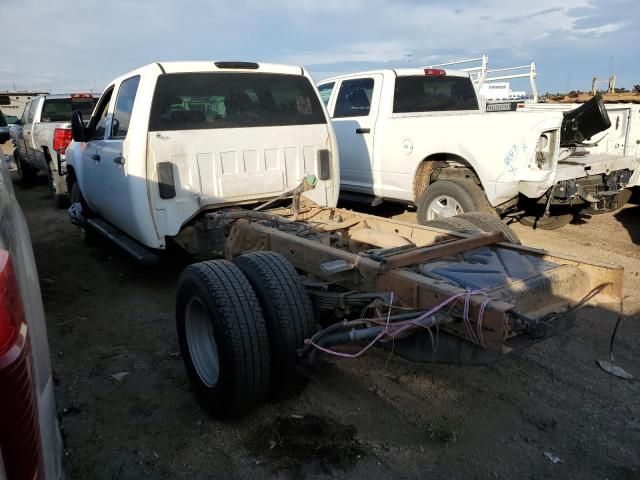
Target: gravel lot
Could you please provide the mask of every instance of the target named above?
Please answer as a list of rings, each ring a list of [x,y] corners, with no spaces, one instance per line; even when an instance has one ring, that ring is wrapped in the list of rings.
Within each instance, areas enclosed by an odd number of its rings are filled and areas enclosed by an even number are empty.
[[[110,245],[84,246],[79,231],[69,223],[66,212],[53,209],[43,177],[36,186],[15,185],[30,227],[43,292],[57,391],[57,403],[66,444],[65,464],[69,479],[128,478],[434,478],[461,479],[514,478],[640,479],[640,328],[637,322],[640,308],[640,207],[632,205],[615,214],[607,214],[552,232],[534,231],[518,225],[514,227],[525,244],[625,266],[625,316],[615,346],[616,363],[635,375],[635,380],[621,380],[600,370],[594,360],[606,357],[613,319],[593,309],[583,311],[577,328],[490,366],[474,367],[411,364],[380,350],[356,360],[322,360],[309,387],[298,398],[262,407],[244,419],[226,423],[212,419],[196,403],[183,370],[174,329],[174,289],[185,259],[169,256],[160,266],[144,271]]]

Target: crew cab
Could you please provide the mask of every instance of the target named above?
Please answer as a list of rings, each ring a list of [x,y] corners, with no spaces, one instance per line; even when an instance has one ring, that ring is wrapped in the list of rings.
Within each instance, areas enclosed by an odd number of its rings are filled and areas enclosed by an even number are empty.
[[[68,195],[64,173],[65,150],[71,141],[71,115],[73,110],[79,110],[88,115],[92,111],[97,97],[90,93],[43,95],[31,99],[27,104],[21,118],[11,131],[15,145],[14,156],[21,178],[25,181],[32,181],[39,170],[47,175],[54,205],[59,208],[68,206]]]
[[[623,189],[639,163],[632,158],[611,163],[596,161],[573,169],[567,153],[561,149],[561,128],[565,119],[560,112],[500,112],[487,114],[467,72],[434,68],[369,71],[325,79],[317,85],[332,117],[341,157],[341,191],[344,198],[366,198],[375,203],[386,200],[416,205],[420,223],[469,211],[497,212],[501,217],[510,214],[527,219],[548,212],[551,205],[573,203],[597,204],[603,198]],[[582,189],[567,190],[577,179],[595,174],[603,175],[589,178],[589,194]]]
[[[299,67],[241,62],[165,62],[150,64],[121,76],[110,83],[100,98],[89,122],[85,127],[78,112],[74,118],[74,140],[66,151],[68,189],[72,194],[71,219],[77,224],[108,222],[108,229],[115,228],[145,246],[154,249],[166,249],[167,239],[177,237],[186,225],[205,211],[230,205],[253,203],[284,194],[295,188],[307,175],[314,174],[319,180],[315,188],[303,194],[320,205],[335,205],[338,197],[338,160],[333,133],[318,93],[305,70]]]

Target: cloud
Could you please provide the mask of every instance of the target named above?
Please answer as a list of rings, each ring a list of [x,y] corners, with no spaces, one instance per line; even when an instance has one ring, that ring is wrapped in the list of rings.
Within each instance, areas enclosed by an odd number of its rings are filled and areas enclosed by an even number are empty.
[[[590,74],[615,52],[620,82],[638,83],[640,67],[632,47],[640,43],[640,11],[635,0],[565,0],[560,7],[556,0],[510,0],[434,0],[427,2],[420,0],[235,0],[232,4],[214,0],[48,0],[23,0],[19,9],[38,13],[25,22],[3,22],[3,38],[21,40],[0,42],[0,53],[4,70],[0,69],[0,89],[11,88],[14,81],[19,88],[49,88],[56,90],[103,88],[109,80],[143,64],[165,60],[239,59],[304,64],[313,72],[341,72],[407,64],[422,65],[488,53],[493,67],[536,60],[544,72],[541,81],[564,83],[569,68],[575,77]],[[61,16],[64,11],[64,22],[51,22]]]

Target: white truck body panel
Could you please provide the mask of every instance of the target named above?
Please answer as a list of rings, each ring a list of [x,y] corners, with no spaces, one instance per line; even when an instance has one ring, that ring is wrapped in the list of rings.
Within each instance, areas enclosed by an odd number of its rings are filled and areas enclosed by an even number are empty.
[[[322,80],[317,86],[327,94],[329,86],[333,85],[327,104],[335,128],[341,155],[341,188],[345,191],[366,194],[395,201],[415,202],[414,181],[419,167],[425,159],[442,154],[452,157],[458,157],[476,172],[490,204],[495,207],[508,201],[520,194],[533,199],[538,199],[559,181],[582,177],[594,173],[608,173],[608,169],[615,164],[616,168],[636,170],[635,175],[639,175],[638,163],[633,157],[619,160],[591,157],[578,160],[579,168],[572,168],[573,157],[558,164],[559,152],[559,131],[563,117],[560,111],[539,109],[543,111],[487,113],[478,99],[479,107],[471,110],[440,111],[413,113],[394,113],[395,80],[401,77],[426,75],[425,69],[398,69],[356,73]],[[336,118],[336,105],[341,85],[347,80],[374,79],[374,85],[370,100],[370,112],[368,116]],[[536,163],[536,147],[539,137],[544,133],[557,132],[552,161],[541,168]],[[469,74],[463,71],[443,70],[439,75],[469,78]],[[369,129],[367,134],[357,134],[355,129]],[[620,143],[611,136],[616,146]]]
[[[358,73],[324,80],[318,86],[335,83],[327,106],[331,114],[335,113],[336,99],[341,83],[347,79],[374,78],[375,84],[371,101],[371,113],[368,117],[332,118],[341,154],[342,190],[370,194],[387,199],[414,202],[413,182],[419,165],[428,157],[439,154],[448,154],[460,157],[470,164],[480,178],[489,202],[495,207],[521,193],[534,191],[543,193],[554,184],[555,162],[546,170],[535,167],[535,145],[542,132],[558,131],[562,120],[561,113],[533,113],[523,116],[510,112],[487,114],[479,109],[460,111],[446,111],[415,113],[393,113],[393,104],[395,80],[398,76],[424,75],[423,69],[400,69]],[[468,77],[468,73],[446,70],[446,76]],[[355,128],[370,128],[369,135],[357,135]]]
[[[140,78],[126,138],[116,139],[105,138],[82,143],[73,142],[67,150],[67,163],[73,170],[88,205],[104,219],[144,245],[161,249],[166,247],[165,237],[178,234],[185,223],[206,209],[271,199],[293,189],[310,173],[318,176],[318,150],[327,149],[331,154],[331,178],[318,181],[317,187],[302,194],[320,205],[336,206],[339,192],[339,162],[335,138],[326,112],[315,88],[312,89],[322,109],[324,124],[155,131],[149,129],[151,107],[158,78],[166,73],[229,72],[250,75],[255,72],[302,76],[311,82],[309,74],[300,67],[261,64],[257,70],[217,68],[213,62],[164,62],[146,66],[128,73],[111,82],[105,92],[114,89],[108,105],[106,132],[111,130],[117,94],[123,81],[136,76]],[[160,198],[158,163],[171,162],[176,194],[173,198]],[[120,158],[124,159],[124,164],[114,162]]]

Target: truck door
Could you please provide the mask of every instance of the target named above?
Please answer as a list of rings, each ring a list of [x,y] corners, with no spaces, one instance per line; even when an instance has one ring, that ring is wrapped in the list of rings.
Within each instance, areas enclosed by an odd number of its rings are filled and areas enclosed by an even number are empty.
[[[102,154],[105,144],[105,137],[107,132],[108,108],[113,91],[113,86],[102,95],[91,121],[90,127],[94,129],[91,138],[85,144],[82,154],[82,172],[78,179],[81,191],[85,199],[92,210],[100,212],[101,197],[104,182],[103,177],[102,158]]]
[[[135,225],[130,224],[133,220],[133,214],[131,192],[129,182],[145,182],[145,179],[127,175],[127,161],[123,152],[123,147],[127,134],[138,87],[140,80],[140,76],[134,76],[121,82],[114,94],[116,98],[108,129],[100,153],[100,178],[98,210],[101,216],[123,230],[129,232],[135,231]]]
[[[375,127],[377,118],[382,81],[382,74],[373,74],[365,77],[345,80],[341,82],[335,102],[332,109],[332,120],[340,152],[341,174],[341,185],[349,187],[354,190],[374,194],[373,164]]]
[[[27,104],[23,118],[23,123],[21,135],[21,143],[20,154],[26,161],[32,162],[32,134],[34,117],[37,103],[38,103],[38,99],[33,99]]]

